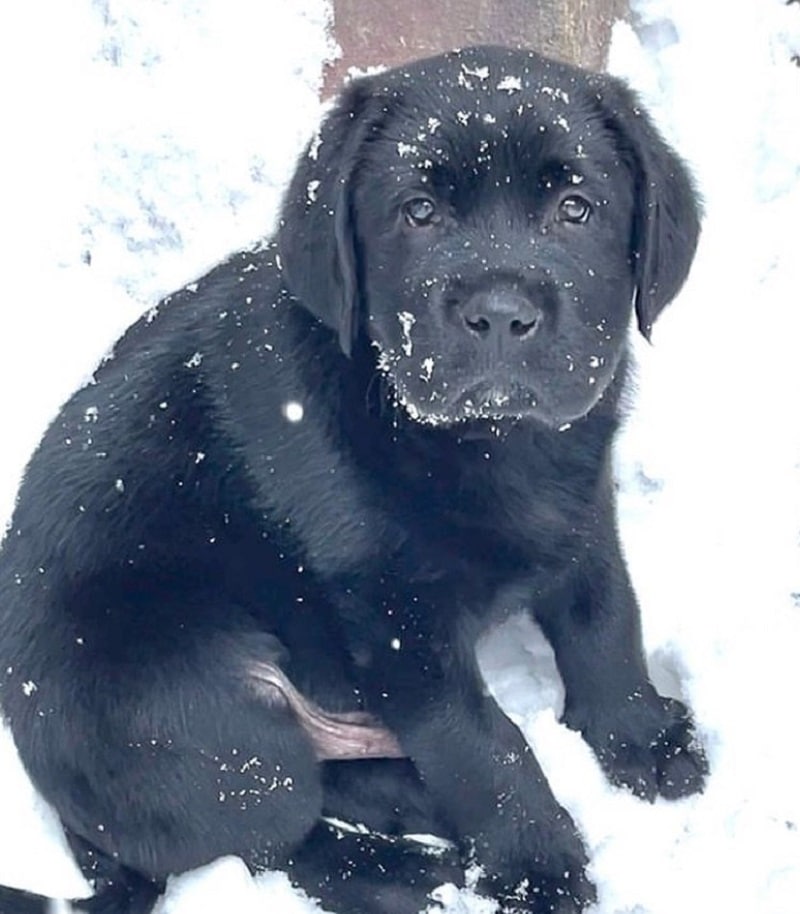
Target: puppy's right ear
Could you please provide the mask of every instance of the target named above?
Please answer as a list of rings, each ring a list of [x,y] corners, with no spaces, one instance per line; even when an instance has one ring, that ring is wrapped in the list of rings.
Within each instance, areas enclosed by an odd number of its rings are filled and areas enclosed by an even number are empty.
[[[343,353],[350,355],[358,330],[361,306],[351,196],[351,186],[363,142],[376,127],[381,109],[374,97],[371,80],[367,78],[352,83],[342,94],[301,157],[285,197],[277,237],[282,269],[288,289],[317,318],[337,332]]]

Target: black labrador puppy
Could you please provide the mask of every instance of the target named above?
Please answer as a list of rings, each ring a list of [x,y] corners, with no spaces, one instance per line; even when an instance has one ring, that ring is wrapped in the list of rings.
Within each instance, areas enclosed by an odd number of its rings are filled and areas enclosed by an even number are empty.
[[[611,780],[645,798],[678,797],[702,789],[707,766],[683,704],[656,694],[644,664],[637,605],[618,543],[610,455],[629,363],[626,336],[633,313],[644,335],[687,277],[698,234],[698,205],[687,172],[623,83],[526,52],[480,46],[355,81],[347,88],[296,168],[275,241],[233,257],[132,326],[89,384],[63,407],[28,467],[0,561],[0,657],[2,706],[31,779],[56,810],[98,893],[89,910],[148,911],[166,876],[233,853],[255,867],[279,867],[331,909],[368,914],[417,911],[439,881],[458,880],[467,861],[480,865],[478,889],[519,912],[579,912],[594,899],[583,846],[569,815],[558,805],[526,741],[487,693],[475,660],[475,639],[507,612],[527,607],[553,646],[566,691],[565,724],[582,732]],[[431,832],[449,842],[435,854],[405,836]]]

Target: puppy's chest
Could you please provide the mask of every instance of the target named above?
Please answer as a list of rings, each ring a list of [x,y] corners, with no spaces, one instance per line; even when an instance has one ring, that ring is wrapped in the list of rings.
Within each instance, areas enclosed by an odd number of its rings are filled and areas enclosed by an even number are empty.
[[[260,462],[258,475],[271,518],[293,530],[305,562],[324,578],[363,573],[417,580],[480,581],[492,590],[512,580],[555,571],[586,528],[586,498],[565,483],[564,469],[518,441],[456,444],[450,442],[357,435],[357,443],[321,442],[320,421],[299,426],[284,426],[250,463]]]
[[[578,551],[588,525],[586,498],[524,460],[496,460],[492,465],[480,455],[480,459],[435,466],[396,493],[392,512],[403,527],[406,542],[425,552],[422,564],[445,574],[452,568],[461,569],[466,577],[476,575],[504,586],[510,581],[553,572],[563,564],[566,556]]]

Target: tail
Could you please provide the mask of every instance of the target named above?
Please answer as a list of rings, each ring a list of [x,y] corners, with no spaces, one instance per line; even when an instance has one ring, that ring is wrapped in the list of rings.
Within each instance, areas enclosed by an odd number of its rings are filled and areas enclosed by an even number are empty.
[[[51,899],[21,890],[0,886],[0,914],[49,914]]]
[[[151,914],[154,905],[164,888],[163,884],[152,882],[131,871],[120,867],[118,876],[113,882],[107,879],[102,886],[98,886],[95,894],[89,898],[69,901],[73,910],[92,914]],[[0,914],[53,914],[57,899],[17,889],[0,886]]]

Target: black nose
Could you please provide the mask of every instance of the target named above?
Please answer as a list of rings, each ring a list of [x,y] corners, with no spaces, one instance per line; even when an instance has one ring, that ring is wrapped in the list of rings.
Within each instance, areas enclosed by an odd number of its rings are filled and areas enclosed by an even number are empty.
[[[491,288],[484,291],[475,292],[465,300],[459,309],[466,329],[473,335],[487,340],[498,338],[515,338],[524,339],[533,335],[541,319],[541,311],[525,294],[515,289],[501,288]]]

